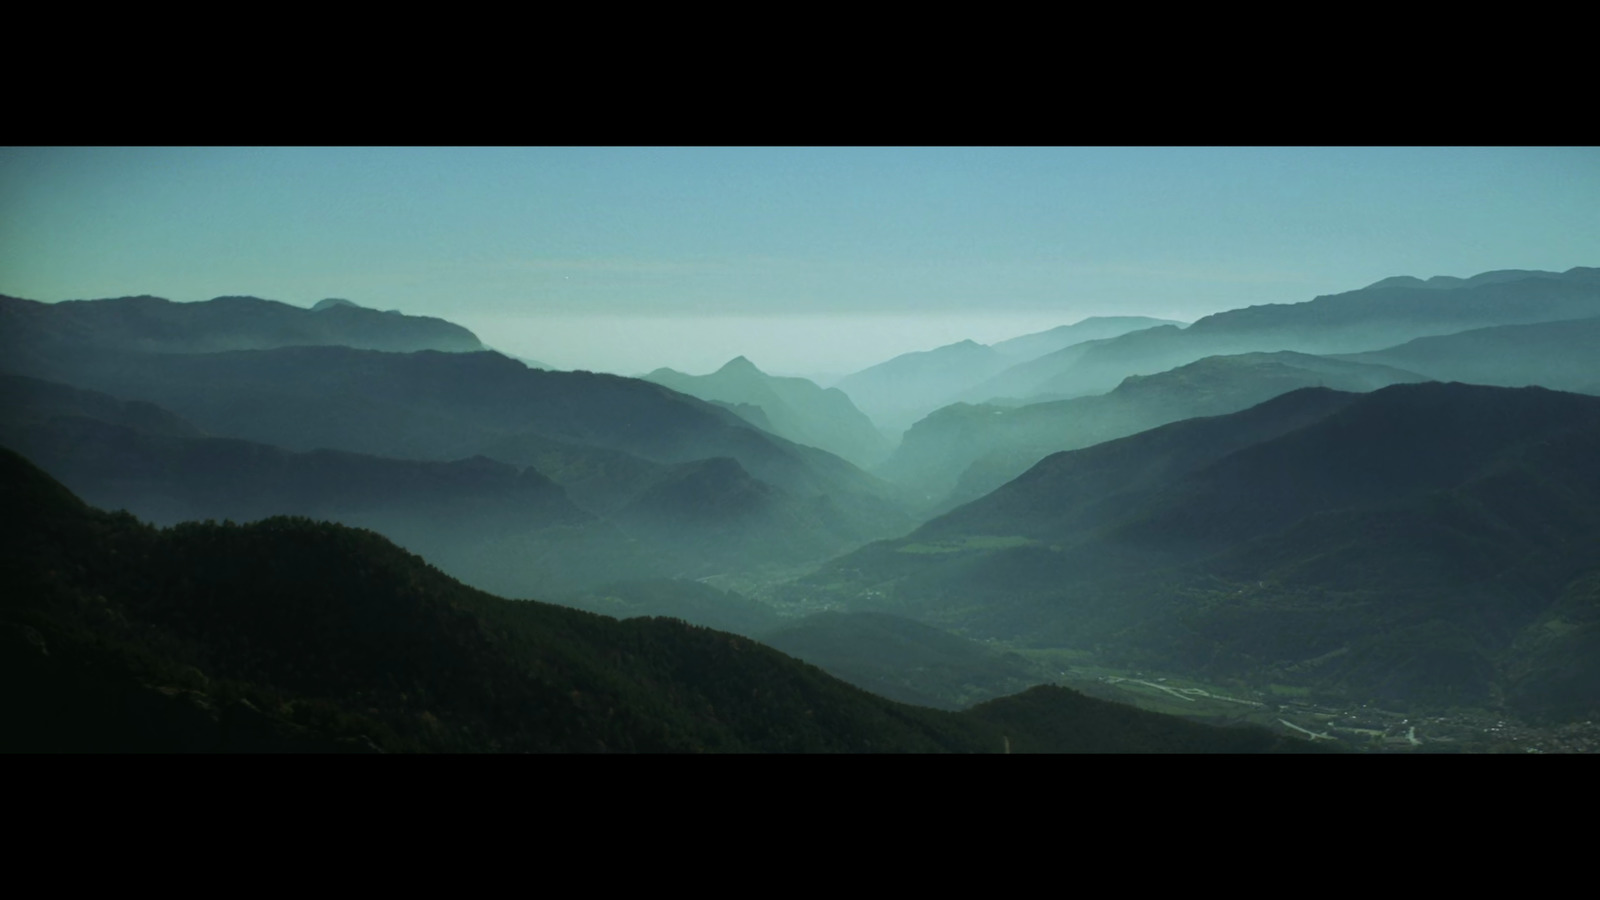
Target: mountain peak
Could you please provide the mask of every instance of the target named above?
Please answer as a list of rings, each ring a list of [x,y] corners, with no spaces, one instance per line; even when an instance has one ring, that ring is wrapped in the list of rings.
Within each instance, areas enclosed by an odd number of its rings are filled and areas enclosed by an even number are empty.
[[[718,370],[717,374],[750,373],[759,375],[764,374],[759,368],[745,357],[741,355],[731,360]]]
[[[332,308],[343,306],[348,307],[361,308],[359,305],[349,300],[341,298],[326,298],[315,304],[312,308],[313,311],[321,311]]]

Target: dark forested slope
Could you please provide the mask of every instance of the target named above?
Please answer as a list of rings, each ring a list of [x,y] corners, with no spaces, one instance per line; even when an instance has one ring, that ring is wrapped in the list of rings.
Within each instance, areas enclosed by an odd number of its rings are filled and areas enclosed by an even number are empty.
[[[160,531],[126,516],[95,511],[16,454],[0,450],[0,568],[6,588],[0,601],[0,707],[7,719],[0,741],[6,751],[426,750],[461,751],[1003,751],[1009,738],[1036,750],[1263,750],[1296,745],[1261,732],[1200,729],[1176,720],[1158,734],[1121,726],[1138,712],[1090,700],[1085,732],[1047,713],[995,724],[981,717],[903,706],[872,696],[746,638],[660,619],[625,621],[534,602],[505,601],[462,586],[373,533],[299,519],[273,519],[247,526],[191,524]],[[1065,693],[1056,705],[1071,717],[1086,699]]]
[[[834,561],[795,589],[828,592],[857,608],[880,608],[1044,645],[1096,646],[1129,660],[1215,673],[1247,673],[1379,696],[1486,702],[1515,686],[1518,671],[1545,671],[1547,685],[1582,682],[1582,671],[1555,677],[1546,664],[1525,656],[1515,672],[1506,658],[1514,642],[1600,561],[1600,398],[1549,391],[1428,383],[1392,386],[1363,396],[1306,388],[1234,415],[1183,421],[1124,439],[1050,457],[1016,480],[896,541],[875,544]],[[1519,695],[1529,709],[1540,703],[1527,690]]]

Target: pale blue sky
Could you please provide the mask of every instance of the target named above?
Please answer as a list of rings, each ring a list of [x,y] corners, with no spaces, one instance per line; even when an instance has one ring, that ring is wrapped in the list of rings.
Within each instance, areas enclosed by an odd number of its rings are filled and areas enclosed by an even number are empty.
[[[1298,302],[1399,274],[1468,276],[1489,269],[1600,266],[1600,150],[1590,148],[83,148],[0,148],[0,293],[47,301],[152,293],[183,302],[244,293],[306,306],[326,296],[460,321],[497,347],[559,365],[632,372],[664,365],[703,371],[740,352],[772,371],[847,371],[945,338],[990,341],[1096,314],[1146,314],[1190,320],[1221,309],[1270,302]]]

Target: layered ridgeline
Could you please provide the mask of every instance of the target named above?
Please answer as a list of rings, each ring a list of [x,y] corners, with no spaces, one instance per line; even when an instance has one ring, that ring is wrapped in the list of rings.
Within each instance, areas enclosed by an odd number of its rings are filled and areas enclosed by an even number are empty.
[[[200,520],[247,522],[285,513],[372,529],[478,585],[508,585],[515,593],[538,593],[569,605],[618,617],[667,616],[772,643],[850,683],[903,702],[953,709],[1021,690],[1048,677],[1020,678],[1016,664],[973,642],[909,621],[838,615],[786,622],[765,604],[693,581],[660,578],[681,573],[690,559],[732,570],[764,555],[740,529],[698,553],[636,526],[637,508],[664,489],[676,467],[655,466],[656,488],[606,520],[577,508],[562,488],[536,472],[481,457],[450,462],[404,460],[327,450],[296,452],[236,439],[207,437],[191,424],[159,407],[19,376],[0,376],[0,443],[15,448],[96,507],[129,510],[158,526]],[[656,578],[561,594],[627,575]]]
[[[1600,316],[1583,319],[1481,328],[1450,335],[1421,338],[1391,348],[1340,357],[1355,362],[1394,366],[1422,373],[1435,380],[1518,387],[1530,385],[1600,395]]]
[[[441,520],[432,532],[407,532],[407,545],[428,551],[455,574],[504,593],[527,594],[629,577],[698,576],[736,569],[812,561],[909,526],[891,487],[830,454],[765,434],[726,410],[646,382],[603,375],[538,371],[494,353],[384,352],[336,346],[304,346],[215,353],[151,352],[78,340],[74,331],[46,327],[48,317],[22,316],[5,335],[8,342],[31,351],[6,357],[0,368],[159,407],[207,437],[235,439],[295,453],[329,450],[393,460],[442,463],[483,457],[515,468],[492,477],[555,481],[573,503],[603,523],[531,534],[525,527],[487,535],[481,526],[462,531]],[[199,495],[171,479],[157,489],[168,505],[133,506],[140,513],[165,518],[171,505]],[[359,509],[281,504],[267,512],[322,515],[366,525]],[[74,316],[91,322],[96,311],[110,319],[87,332],[114,333],[121,302],[81,303]],[[119,470],[139,454],[104,454],[103,480],[146,477]],[[244,486],[239,491],[269,500],[310,495]],[[184,451],[238,462],[210,444]],[[232,474],[249,480],[265,469],[234,466]],[[238,507],[211,507],[206,512],[232,516]],[[185,466],[168,465],[164,471],[180,480]],[[336,305],[305,316],[326,316],[346,307]],[[141,441],[146,457],[155,445]],[[75,480],[87,470],[75,463]]]
[[[564,489],[531,467],[518,467],[481,456],[445,462],[409,460],[330,450],[294,452],[263,443],[208,436],[177,415],[153,405],[20,376],[0,375],[0,443],[13,447],[97,507],[128,510],[157,525],[207,519],[245,522],[287,513],[377,530],[409,549],[426,555],[476,583],[503,569],[553,590],[616,577],[618,572],[677,571],[683,563],[665,547],[632,537],[574,504]],[[484,546],[515,539],[525,546],[515,565],[473,565]]]
[[[930,350],[904,354],[841,379],[835,386],[844,392],[889,435],[897,434],[930,411],[945,404],[968,387],[993,375],[1012,364],[1011,358],[987,346],[968,340]]]
[[[1051,456],[994,493],[930,522],[906,538],[871,545],[790,586],[798,596],[825,597],[856,610],[879,609],[1032,645],[1086,648],[1123,663],[1297,685],[1347,696],[1488,705],[1505,696],[1527,716],[1571,715],[1600,706],[1594,685],[1598,658],[1581,654],[1595,639],[1594,581],[1600,560],[1600,398],[1542,390],[1424,383],[1395,385],[1362,396],[1309,387],[1231,415],[1182,421],[1115,441]]]
[[[1039,358],[1077,344],[1106,339],[1149,328],[1167,326],[1182,327],[1185,323],[1172,320],[1140,316],[1099,316],[1087,318],[1076,323],[993,343],[991,348],[1019,363]]]
[[[1600,309],[1600,270],[1574,269],[1564,274],[1517,271],[1490,273],[1470,279],[1388,279],[1364,290],[1294,305],[1257,307],[1209,316],[1187,329],[1161,325],[1110,339],[1082,342],[1009,369],[970,391],[967,398],[1010,397],[1001,403],[957,404],[936,411],[909,429],[893,456],[875,472],[919,491],[934,512],[947,510],[1000,486],[1051,452],[1078,448],[1184,418],[1237,411],[1292,389],[1313,385],[1362,392],[1395,383],[1429,379],[1584,391],[1600,382],[1600,318],[1491,326],[1337,356],[1317,356],[1294,348],[1323,351],[1425,331],[1444,331],[1487,320],[1520,321]],[[1117,387],[1102,395],[1088,389],[1115,379]],[[1219,348],[1231,352],[1190,361],[1195,355]],[[1031,395],[1034,401],[1019,405],[1015,398]]]
[[[976,386],[1017,365],[1067,347],[1169,323],[1165,320],[1142,317],[1093,317],[1080,322],[986,346],[969,340],[931,350],[904,354],[841,379],[835,386],[844,392],[887,433],[896,435],[932,410],[965,398]]]
[[[824,505],[804,503],[753,478],[728,457],[662,465],[623,453],[521,435],[490,450],[501,456],[535,461],[539,467],[507,463],[481,454],[462,459],[418,460],[326,449],[291,451],[265,442],[213,437],[163,407],[21,376],[0,376],[0,440],[17,448],[96,504],[126,509],[161,525],[194,519],[246,521],[289,513],[375,529],[475,584],[513,594],[563,591],[628,577],[696,576],[760,565],[815,560],[860,539],[850,532],[839,538],[839,522]],[[540,473],[541,467],[569,481],[565,487]]]
[[[1406,277],[1386,279],[1366,288],[1292,304],[1273,304],[1232,310],[1207,316],[1182,329],[1171,326],[1150,328],[1084,346],[1069,347],[1031,363],[1027,370],[1008,374],[1008,381],[989,386],[990,396],[1041,400],[1069,398],[1108,392],[1130,375],[1162,372],[1208,356],[1286,350],[1312,354],[1346,354],[1387,348],[1419,337],[1450,334],[1479,328],[1591,318],[1600,315],[1600,269],[1579,267],[1560,273],[1516,270],[1485,273],[1468,279],[1436,278],[1425,282]],[[1410,368],[1397,360],[1383,360],[1384,364]]]
[[[749,639],[662,619],[618,620],[536,602],[503,600],[463,586],[372,532],[279,517],[250,525],[188,524],[160,531],[125,515],[97,512],[10,450],[0,450],[0,564],[8,583],[0,598],[0,698],[8,718],[0,739],[2,751],[219,751],[890,752],[1253,751],[1303,748],[1302,743],[1255,729],[1216,729],[1092,699],[1060,688],[1041,687],[961,713],[916,708],[875,697]]]
[[[1450,334],[1480,328],[1600,317],[1600,269],[1579,267],[1560,273],[1524,270],[1492,271],[1468,278],[1436,277],[1426,281],[1406,276],[1385,279],[1365,288],[1297,303],[1254,306],[1209,315],[1186,327],[1165,320],[1126,318],[1085,321],[1069,334],[1060,329],[987,347],[969,341],[896,358],[845,378],[837,385],[884,428],[897,434],[933,410],[955,402],[1016,404],[1097,395],[1114,389],[1126,376],[1156,374],[1210,356],[1286,350],[1309,354],[1350,354],[1390,347],[1421,337]],[[1040,341],[1042,335],[1058,335],[1067,341]],[[1384,361],[1384,365],[1411,368],[1398,361]]]
[[[770,376],[741,355],[710,375],[692,376],[665,367],[643,377],[647,380],[704,400],[727,404],[758,427],[796,443],[823,449],[864,468],[881,462],[891,448],[888,441],[842,390],[824,389],[804,378]],[[759,413],[747,412],[753,406]]]
[[[1422,381],[1425,377],[1390,366],[1351,362],[1285,351],[1212,357],[1151,376],[1131,376],[1105,395],[1013,407],[957,404],[940,409],[912,426],[891,458],[875,471],[881,476],[919,491],[938,513],[987,494],[1016,477],[1053,452],[1081,448],[1187,418],[1218,415],[1242,410],[1284,393],[1304,387],[1323,387],[1359,393],[1398,383]]]
[[[13,359],[26,358],[28,370],[47,369],[50,355],[62,352],[126,351],[172,353],[200,353],[295,346],[332,345],[401,352],[424,350],[471,352],[485,349],[476,336],[465,328],[439,319],[366,309],[347,300],[325,299],[309,310],[274,301],[248,297],[221,297],[200,303],[178,303],[151,296],[47,304],[0,295],[0,353]]]

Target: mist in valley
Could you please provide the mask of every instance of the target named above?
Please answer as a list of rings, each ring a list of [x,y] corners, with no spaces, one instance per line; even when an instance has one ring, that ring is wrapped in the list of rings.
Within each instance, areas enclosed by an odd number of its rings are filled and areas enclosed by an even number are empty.
[[[1600,272],[1593,240],[1600,157],[1585,149],[782,148],[12,149],[0,151],[8,239],[0,247],[0,443],[7,451],[15,589],[0,624],[19,650],[0,676],[46,737],[21,749],[585,750],[1084,751],[1350,749],[1405,752],[1590,749],[1587,718],[1600,709]],[[1463,215],[1453,185],[1467,178],[1497,216]],[[1497,175],[1510,160],[1525,174],[1514,190]]]

